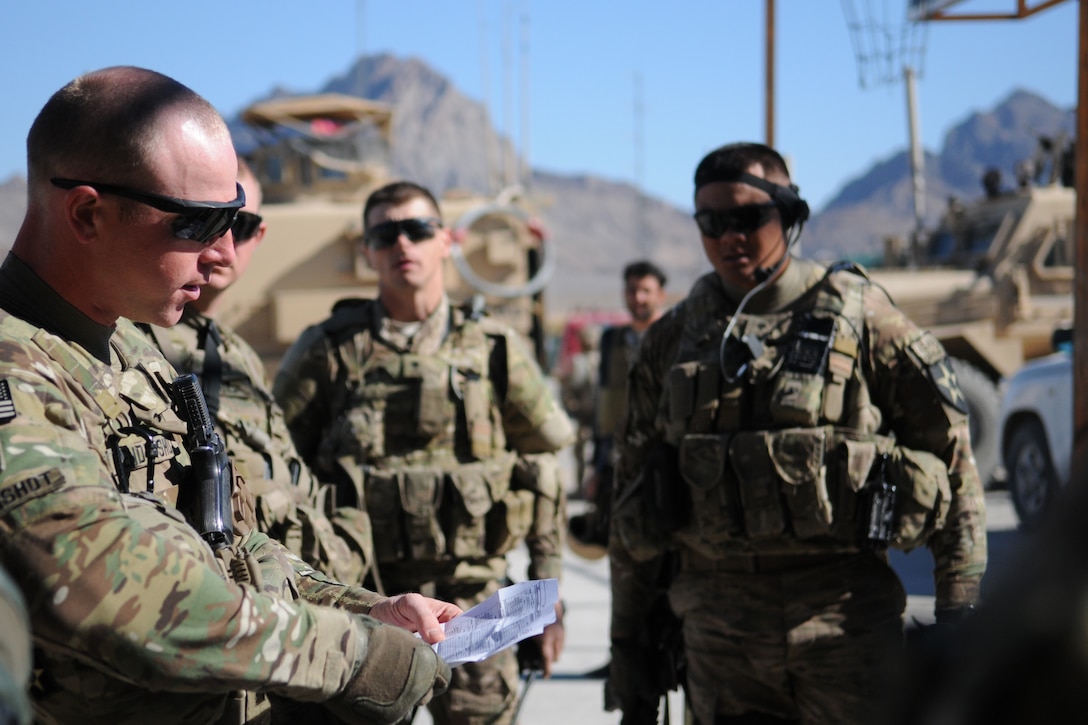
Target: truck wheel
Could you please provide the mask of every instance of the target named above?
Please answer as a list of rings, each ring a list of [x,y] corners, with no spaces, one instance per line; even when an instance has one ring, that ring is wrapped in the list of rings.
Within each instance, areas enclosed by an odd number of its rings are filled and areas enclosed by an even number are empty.
[[[994,476],[1000,456],[999,429],[1001,397],[996,385],[981,370],[964,360],[957,358],[951,358],[951,364],[961,389],[967,401],[971,442],[976,464],[984,489],[990,489],[994,484]]]
[[[1037,420],[1028,420],[1015,428],[1004,456],[1011,499],[1023,528],[1030,529],[1037,527],[1049,509],[1057,488],[1057,481],[1044,430]]]

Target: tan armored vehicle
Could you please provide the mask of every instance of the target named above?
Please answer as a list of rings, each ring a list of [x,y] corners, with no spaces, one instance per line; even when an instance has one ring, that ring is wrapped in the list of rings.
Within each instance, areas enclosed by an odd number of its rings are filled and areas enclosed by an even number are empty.
[[[1044,141],[1040,156],[1017,170],[1017,189],[1001,190],[1000,175],[991,170],[984,179],[985,197],[969,204],[952,201],[939,226],[931,232],[921,258],[915,267],[873,269],[871,274],[914,321],[936,334],[954,359],[955,371],[969,403],[974,451],[985,482],[996,470],[1001,448],[999,437],[1000,381],[1029,360],[1052,352],[1052,335],[1057,325],[1070,323],[1073,316],[1073,224],[1075,197],[1066,157],[1071,158],[1069,145]]]
[[[266,101],[251,106],[241,116],[256,137],[257,147],[245,155],[262,184],[265,198],[261,213],[268,225],[268,233],[246,274],[237,284],[221,317],[256,348],[271,374],[285,351],[306,326],[326,318],[334,302],[345,297],[374,297],[377,281],[360,251],[362,206],[369,192],[393,179],[389,175],[392,111],[388,105],[344,95],[324,94]],[[446,277],[452,300],[467,301],[481,293],[490,314],[501,317],[533,341],[539,357],[543,355],[542,290],[554,267],[555,254],[545,254],[543,233],[515,188],[491,199],[448,192],[440,201],[446,225],[454,230],[455,248]]]

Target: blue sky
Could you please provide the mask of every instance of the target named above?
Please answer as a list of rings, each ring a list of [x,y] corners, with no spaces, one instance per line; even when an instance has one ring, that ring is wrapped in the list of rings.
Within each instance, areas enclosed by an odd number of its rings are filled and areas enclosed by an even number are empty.
[[[495,126],[507,130],[535,167],[562,173],[584,173],[642,185],[646,192],[689,209],[692,171],[704,152],[729,141],[765,139],[765,4],[760,0],[628,0],[623,3],[588,0],[326,0],[309,3],[280,0],[189,0],[182,2],[118,0],[96,3],[7,0],[0,5],[0,58],[5,69],[0,117],[0,180],[25,172],[24,137],[36,113],[54,91],[81,72],[115,64],[142,65],[171,75],[203,94],[225,115],[233,115],[277,85],[303,93],[346,71],[358,55],[385,52],[422,59],[470,97],[488,103]],[[791,161],[795,180],[816,210],[825,205],[845,183],[907,144],[906,94],[902,84],[862,89],[842,3],[834,0],[776,0],[775,142]],[[918,89],[921,134],[926,149],[937,150],[950,127],[973,111],[988,111],[1017,87],[1035,91],[1062,108],[1073,108],[1076,96],[1077,2],[1070,0],[1026,20],[929,23]],[[907,0],[850,0],[851,6],[876,8],[895,32],[902,28]],[[1011,11],[1017,0],[964,0],[962,9]]]

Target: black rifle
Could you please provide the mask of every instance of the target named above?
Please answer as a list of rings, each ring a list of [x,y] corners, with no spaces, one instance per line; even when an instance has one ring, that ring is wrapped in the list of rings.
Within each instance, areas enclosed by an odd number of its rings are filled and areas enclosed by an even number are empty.
[[[174,379],[171,391],[175,408],[180,418],[187,423],[188,432],[184,440],[192,462],[186,483],[179,492],[178,507],[193,526],[215,551],[233,544],[233,532],[231,498],[233,482],[233,469],[222,439],[216,431],[210,416],[204,394],[195,375],[187,374]]]
[[[647,643],[653,653],[656,670],[653,677],[658,697],[666,697],[668,692],[684,687],[686,678],[686,660],[682,634],[682,620],[673,612],[668,599],[668,590],[679,571],[679,556],[674,552],[669,552],[664,555],[659,573],[657,596],[652,604],[648,615],[646,629]]]

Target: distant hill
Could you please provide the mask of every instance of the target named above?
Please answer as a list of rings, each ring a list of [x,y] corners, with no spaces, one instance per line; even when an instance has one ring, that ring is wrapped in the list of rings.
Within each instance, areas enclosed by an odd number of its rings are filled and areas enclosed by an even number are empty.
[[[927,225],[934,225],[946,209],[950,196],[968,202],[984,195],[980,179],[989,168],[1002,171],[1005,187],[1014,185],[1014,171],[1018,163],[1034,156],[1039,136],[1072,137],[1075,125],[1074,111],[1060,109],[1041,97],[1027,90],[1015,90],[992,110],[974,113],[946,132],[941,150],[925,154],[926,214]],[[806,254],[823,257],[870,257],[882,253],[884,238],[890,236],[908,237],[914,225],[913,194],[908,151],[900,149],[859,176],[849,180],[838,194],[810,221],[802,239]]]
[[[644,197],[634,186],[585,175],[564,175],[536,170],[531,174],[530,192],[541,201],[541,214],[558,251],[558,271],[546,294],[549,311],[554,314],[587,307],[620,307],[621,299],[619,275],[622,264],[637,257],[650,256],[670,274],[669,290],[681,294],[707,265],[688,213],[658,199]],[[308,92],[339,92],[388,103],[394,107],[392,166],[396,174],[416,180],[440,192],[459,188],[482,194],[497,189],[495,178],[500,162],[514,159],[513,145],[492,128],[483,105],[463,95],[449,80],[418,59],[379,55],[359,58],[345,73]],[[1074,132],[1073,111],[1060,109],[1034,93],[1023,89],[1015,91],[991,110],[973,113],[946,133],[941,149],[926,152],[927,219],[932,225],[943,212],[951,195],[966,201],[981,196],[981,175],[989,168],[1001,169],[1009,186],[1016,163],[1033,155],[1037,136]],[[912,191],[907,150],[892,148],[888,157],[848,180],[838,194],[807,225],[802,240],[805,255],[830,258],[870,259],[880,254],[885,236],[907,236],[913,226]],[[25,203],[25,182],[18,176],[0,185],[0,247],[10,243],[18,228]],[[228,119],[237,144],[242,150],[253,143],[249,131],[237,118]],[[265,98],[290,95],[282,89],[271,89]]]

